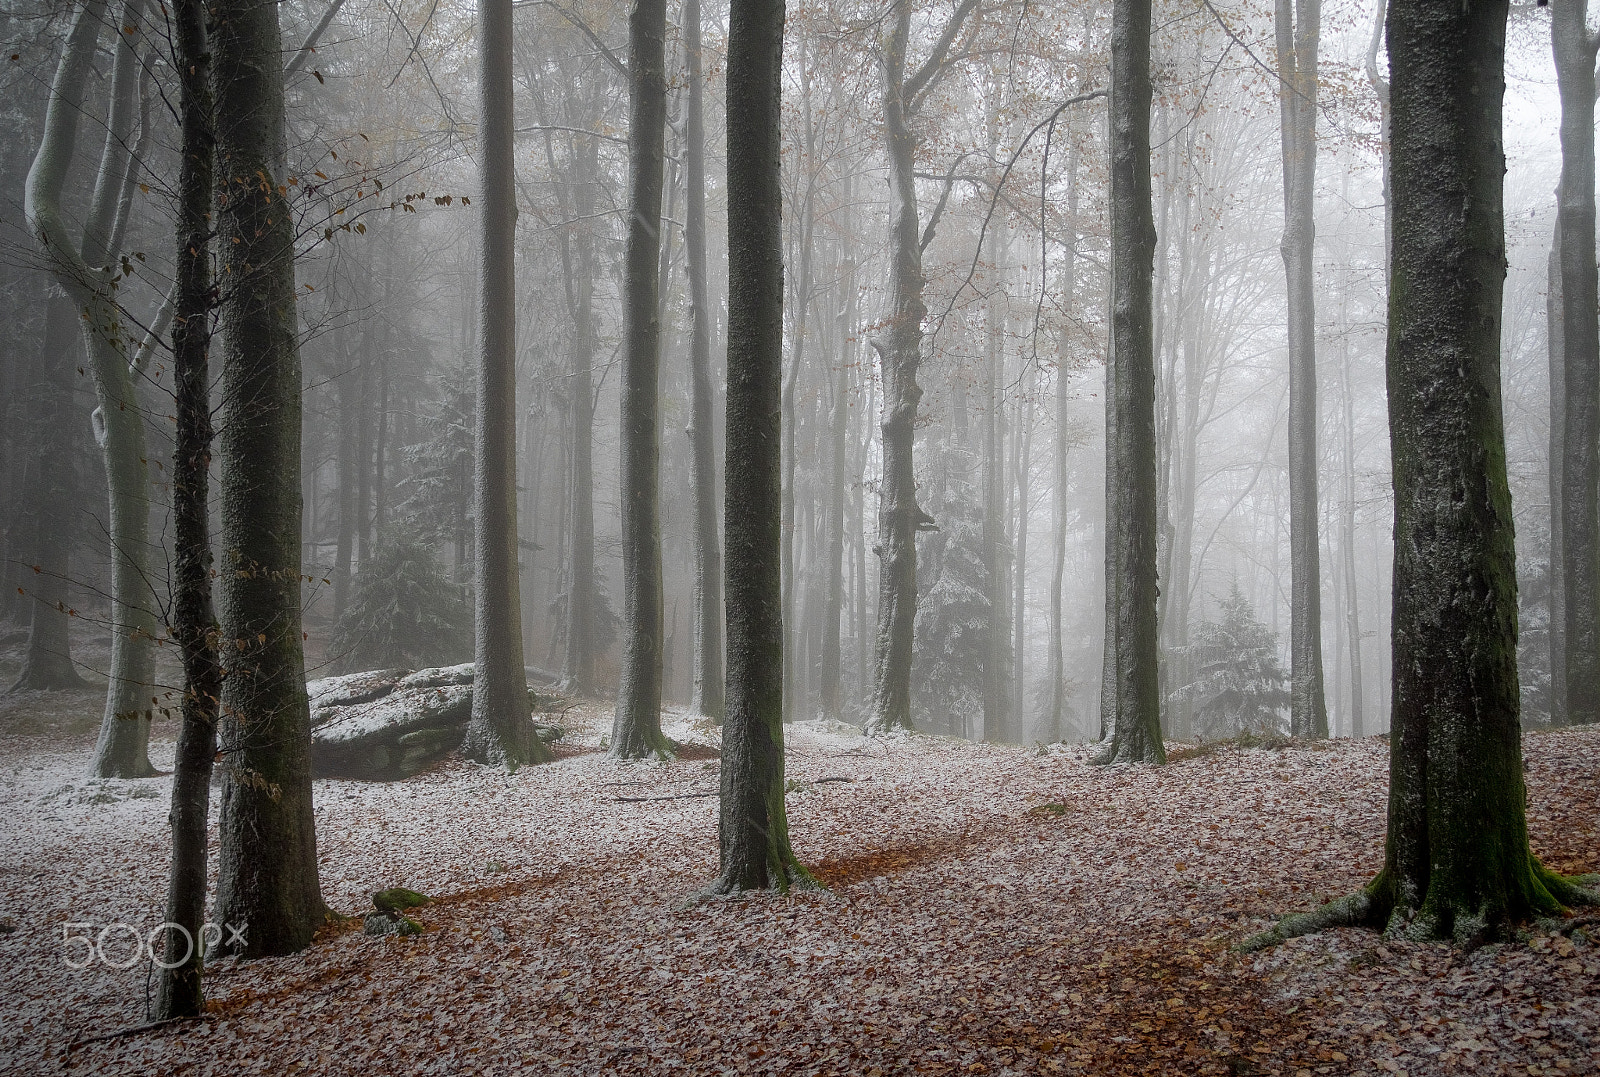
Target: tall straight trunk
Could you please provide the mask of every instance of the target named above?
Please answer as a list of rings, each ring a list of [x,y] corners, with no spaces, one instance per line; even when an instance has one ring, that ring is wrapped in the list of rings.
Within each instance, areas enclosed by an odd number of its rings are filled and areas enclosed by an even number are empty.
[[[462,752],[475,761],[503,766],[508,770],[550,759],[549,751],[534,734],[524,666],[517,553],[518,528],[516,491],[515,264],[516,195],[513,151],[512,0],[480,0],[480,131],[481,237],[480,347],[478,353],[474,465],[475,667],[471,715]]]
[[[857,290],[852,228],[853,176],[845,176],[839,223],[842,238],[840,285],[843,295],[838,317],[836,358],[829,379],[830,392],[829,483],[823,529],[827,552],[823,570],[826,590],[822,628],[819,695],[823,716],[836,719],[841,717],[842,654],[841,621],[844,611],[845,587],[844,564],[849,422],[849,373],[859,353],[853,341],[857,318]]]
[[[867,513],[866,466],[872,443],[872,427],[877,415],[876,382],[870,364],[862,364],[858,387],[865,390],[865,402],[860,411],[858,427],[860,435],[853,454],[852,487],[852,565],[854,577],[854,613],[852,634],[855,646],[853,692],[855,706],[865,705],[872,683],[870,614],[867,563],[866,517]]]
[[[1063,327],[1059,341],[1055,393],[1054,478],[1052,502],[1052,539],[1053,561],[1049,600],[1049,693],[1045,725],[1053,741],[1062,739],[1066,684],[1062,606],[1067,560],[1066,532],[1070,413],[1070,379],[1071,359],[1068,331]],[[1078,207],[1078,151],[1075,139],[1070,143],[1067,163],[1066,228],[1060,292],[1066,309],[1072,310],[1075,299],[1077,241],[1076,222]]]
[[[244,942],[225,938],[222,948],[251,957],[294,952],[309,944],[326,911],[320,896],[311,782],[309,716],[301,635],[300,530],[301,371],[296,304],[293,218],[274,166],[286,144],[278,6],[270,0],[220,0],[212,6],[217,230],[222,282],[221,563],[220,579],[224,675],[222,748],[225,753],[217,914],[221,922],[249,926]]]
[[[1031,374],[1025,373],[1021,398],[1018,403],[1018,425],[1014,438],[1014,466],[1016,501],[1015,560],[1012,575],[1013,594],[1011,604],[1012,623],[1010,629],[1013,678],[1011,708],[1013,731],[1018,742],[1027,742],[1025,687],[1026,679],[1026,602],[1026,574],[1028,537],[1030,517],[1033,410],[1033,381]]]
[[[911,37],[911,0],[895,0],[893,25],[880,58],[883,81],[883,110],[891,201],[890,308],[882,332],[871,341],[881,361],[884,394],[878,516],[879,602],[873,661],[873,687],[865,726],[871,733],[912,727],[910,682],[917,595],[915,538],[918,531],[934,529],[934,520],[917,504],[914,465],[915,420],[922,391],[917,383],[926,308],[923,298],[922,241],[916,190],[916,154],[919,140],[912,127],[919,103],[918,94],[936,77],[955,35],[976,6],[976,0],[964,0],[948,20],[937,47],[914,73],[907,73],[907,51]]]
[[[202,0],[177,0],[174,6],[175,64],[180,77],[182,150],[179,166],[173,349],[176,422],[172,487],[175,536],[173,630],[182,654],[185,681],[169,818],[173,839],[165,918],[167,928],[155,1020],[198,1016],[204,1011],[202,929],[207,891],[207,821],[223,674],[211,582],[212,556],[209,528],[209,469],[212,438],[209,367],[211,286],[210,222],[214,179],[212,98],[205,8]]]
[[[594,557],[593,452],[594,402],[593,369],[596,351],[593,306],[596,243],[587,218],[593,214],[597,173],[598,140],[586,137],[579,140],[574,152],[583,164],[574,184],[573,209],[578,225],[574,239],[576,271],[572,286],[573,331],[568,386],[572,430],[570,475],[568,491],[571,546],[567,602],[568,617],[563,690],[572,695],[585,696],[597,693],[594,679],[596,592]]]
[[[983,689],[982,740],[1004,742],[1015,739],[1010,720],[1009,695],[1011,671],[1010,627],[1005,616],[1008,604],[1007,563],[1004,511],[1005,476],[1002,384],[1004,377],[1003,345],[1004,333],[1003,297],[997,280],[991,284],[990,297],[985,313],[984,370],[983,520],[982,533],[985,592],[988,609]],[[988,232],[985,255],[988,265],[998,270],[1002,253],[999,240],[999,225]]]
[[[1156,522],[1156,471],[1152,321],[1152,281],[1155,234],[1152,216],[1150,161],[1150,0],[1115,0],[1113,7],[1110,122],[1111,132],[1112,318],[1107,380],[1106,624],[1101,716],[1111,741],[1100,758],[1105,762],[1165,762],[1161,737],[1157,635]]]
[[[799,378],[804,367],[812,286],[812,270],[816,193],[816,174],[795,177],[797,183],[804,183],[804,193],[799,199],[799,227],[794,307],[791,313],[791,354],[782,390],[784,471],[782,510],[784,609],[788,633],[786,651],[785,720],[793,720],[797,708],[803,709],[806,692],[805,665],[799,659],[802,645],[799,592],[796,473],[797,469],[796,431],[799,426],[796,403]],[[809,74],[804,40],[802,36],[799,61],[801,97],[802,157],[805,169],[815,169],[815,127],[812,117]]]
[[[24,207],[29,226],[46,255],[51,272],[79,311],[97,400],[96,439],[102,450],[109,494],[108,530],[112,552],[112,649],[105,710],[90,770],[97,777],[145,777],[155,772],[148,761],[151,686],[154,680],[155,602],[150,590],[149,489],[144,421],[126,347],[127,333],[113,286],[119,199],[131,169],[140,62],[135,50],[140,38],[144,0],[126,0],[114,24],[123,29],[115,46],[106,134],[81,245],[71,241],[61,207],[61,195],[76,145],[78,128],[102,25],[106,23],[106,0],[87,0],[74,18],[50,91],[43,136],[27,178]]]
[[[1541,866],[1528,849],[1516,658],[1517,599],[1511,504],[1504,446],[1499,356],[1505,256],[1502,208],[1504,164],[1501,117],[1507,3],[1488,0],[1465,6],[1418,0],[1390,0],[1388,24],[1393,114],[1393,225],[1387,379],[1396,514],[1393,601],[1393,716],[1388,824],[1384,869],[1365,889],[1311,913],[1287,918],[1259,941],[1266,942],[1336,924],[1369,924],[1412,939],[1443,938],[1468,946],[1506,935],[1517,921],[1561,912],[1563,905],[1595,899]]]
[[[356,473],[359,466],[358,445],[359,371],[346,368],[340,374],[337,384],[337,404],[339,419],[338,448],[338,526],[334,570],[334,611],[336,617],[343,614],[350,599],[354,550],[357,525]],[[347,331],[341,331],[335,335],[340,342],[336,349],[342,357],[349,359]]]
[[[73,529],[69,519],[77,508],[77,470],[73,452],[72,375],[75,365],[75,315],[72,302],[52,286],[45,304],[45,330],[37,371],[32,464],[27,468],[32,503],[32,546],[24,554],[34,571],[25,578],[30,621],[27,647],[22,668],[10,691],[47,690],[81,687],[85,684],[73,665],[70,650],[68,587]]]
[[[610,748],[612,758],[635,759],[670,753],[671,746],[660,730],[664,634],[659,502],[659,265],[664,174],[666,90],[665,67],[666,0],[634,0],[629,17],[629,60],[630,106],[629,137],[630,185],[624,285],[624,350],[621,399],[621,485],[624,592],[624,653]]]
[[[1564,605],[1564,719],[1574,724],[1600,723],[1600,278],[1596,265],[1595,152],[1594,119],[1596,92],[1595,62],[1600,39],[1586,28],[1586,0],[1554,0],[1551,12],[1552,38],[1561,102],[1562,173],[1558,191],[1560,244],[1564,422],[1561,505]]]
[[[715,502],[717,479],[714,436],[711,331],[714,315],[709,298],[707,259],[703,49],[699,0],[685,0],[683,16],[689,87],[686,117],[686,240],[691,306],[690,372],[691,376],[691,471],[695,503],[695,599],[693,687],[690,712],[720,721],[724,715],[722,559]]]
[[[1358,738],[1366,736],[1358,577],[1356,567],[1356,495],[1353,388],[1350,351],[1347,339],[1342,349],[1341,379],[1344,434],[1344,487],[1343,491],[1341,549],[1345,590],[1345,613],[1351,699],[1349,737]],[[1340,320],[1349,325],[1347,317]]]
[[[359,348],[358,378],[360,389],[360,413],[357,425],[358,454],[356,500],[356,555],[358,572],[364,568],[373,552],[372,513],[373,408],[372,399],[376,365],[372,333],[362,330]]]
[[[1561,286],[1561,230],[1559,222],[1553,233],[1547,268],[1547,337],[1550,392],[1548,448],[1549,533],[1548,624],[1550,678],[1550,720],[1552,725],[1566,726],[1566,580],[1563,538],[1564,524],[1562,501],[1565,461],[1566,414],[1565,364]]]
[[[727,65],[729,292],[725,538],[726,559],[727,691],[720,787],[719,872],[709,889],[715,894],[813,885],[791,850],[784,801],[782,567],[772,554],[781,544],[782,500],[781,409],[783,362],[783,297],[780,105],[784,0],[732,0]]]
[[[1324,738],[1328,735],[1322,656],[1316,434],[1317,430],[1314,273],[1313,255],[1314,241],[1315,117],[1317,86],[1317,54],[1320,31],[1320,0],[1275,0],[1276,43],[1280,80],[1279,94],[1285,217],[1280,249],[1287,275],[1288,355],[1290,381],[1289,442],[1291,582],[1291,672],[1290,729],[1294,736]]]

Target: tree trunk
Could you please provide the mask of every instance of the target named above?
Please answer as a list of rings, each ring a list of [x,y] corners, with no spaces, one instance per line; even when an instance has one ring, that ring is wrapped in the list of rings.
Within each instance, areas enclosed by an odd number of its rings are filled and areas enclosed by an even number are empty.
[[[1016,510],[1015,557],[1012,573],[1013,591],[1011,605],[1012,623],[1009,630],[1012,661],[1012,697],[1010,709],[1015,742],[1024,743],[1029,741],[1026,716],[1026,569],[1031,500],[1032,429],[1034,420],[1032,363],[1025,371],[1018,408],[1018,427],[1014,436]]]
[[[37,373],[39,390],[34,408],[34,455],[28,468],[34,542],[28,556],[34,571],[24,578],[29,600],[30,627],[23,667],[9,691],[48,690],[85,687],[71,660],[68,597],[73,529],[69,518],[78,508],[77,471],[72,442],[72,374],[76,365],[73,339],[76,329],[72,302],[52,286],[45,304],[45,330]]]
[[[613,759],[635,759],[670,753],[670,745],[660,731],[664,631],[659,506],[659,264],[664,173],[666,89],[665,64],[666,0],[634,0],[629,17],[629,77],[631,97],[629,131],[630,187],[624,287],[625,335],[621,401],[621,501],[624,590],[624,653],[610,749]]]
[[[844,614],[845,567],[844,563],[849,421],[849,373],[859,354],[853,339],[857,320],[857,289],[854,254],[850,247],[852,228],[853,175],[845,176],[838,227],[843,241],[840,289],[843,293],[837,330],[837,354],[830,378],[830,474],[823,534],[827,548],[824,570],[826,593],[822,629],[819,698],[823,716],[838,720],[842,715],[841,701],[842,665],[841,619]]]
[[[714,433],[711,328],[715,315],[709,300],[705,211],[705,155],[703,51],[699,0],[685,0],[683,15],[689,87],[686,121],[686,240],[692,316],[690,348],[691,384],[691,465],[695,504],[695,652],[691,713],[720,721],[724,714],[723,645],[723,569],[715,501],[717,480]]]
[[[57,281],[79,309],[97,401],[96,438],[102,450],[109,494],[108,530],[112,552],[112,649],[106,705],[91,769],[96,777],[144,777],[155,773],[148,760],[151,686],[154,678],[155,603],[149,587],[149,497],[144,421],[126,347],[127,334],[113,287],[113,241],[120,194],[131,166],[140,61],[135,51],[143,8],[142,0],[126,0],[115,24],[126,29],[114,49],[110,111],[96,181],[81,246],[71,242],[60,205],[102,25],[107,22],[105,0],[87,0],[74,19],[51,87],[43,137],[26,182],[25,215]]]
[[[783,290],[780,139],[783,0],[732,0],[727,67],[729,298],[725,528],[727,645],[727,707],[722,746],[719,834],[719,872],[709,891],[722,894],[814,884],[796,860],[789,841],[784,799],[782,567],[773,553],[781,544],[782,466],[780,427],[783,365]]]
[[[1010,628],[1006,616],[1008,594],[1004,512],[1005,477],[1002,382],[1004,377],[1004,299],[999,280],[991,281],[985,315],[984,372],[983,518],[982,533],[985,591],[988,610],[986,633],[987,651],[984,661],[982,740],[1006,743],[1014,739],[1010,721],[1009,695],[1011,671]],[[997,223],[988,232],[984,259],[997,275],[1002,255],[999,234],[1003,226]],[[991,109],[990,130],[995,125]]]
[[[549,751],[534,734],[526,683],[517,564],[515,309],[515,246],[516,202],[513,151],[512,0],[479,0],[481,62],[479,159],[481,181],[481,330],[477,376],[474,485],[475,547],[475,658],[472,712],[463,743],[463,754],[476,761],[504,766],[508,771],[550,759]]]
[[[174,6],[175,64],[180,76],[182,153],[179,165],[173,348],[176,422],[172,492],[175,536],[173,632],[183,657],[185,681],[169,818],[174,838],[165,916],[167,927],[155,1020],[198,1016],[204,1011],[202,928],[207,890],[207,821],[222,683],[218,630],[212,600],[209,518],[209,471],[212,437],[209,367],[211,286],[210,222],[214,176],[210,66],[205,9],[202,0],[177,0]]]
[[[1365,737],[1364,694],[1358,580],[1356,568],[1356,500],[1353,390],[1349,344],[1347,338],[1342,349],[1341,382],[1343,401],[1344,439],[1344,484],[1342,514],[1342,550],[1345,591],[1345,607],[1348,644],[1351,703],[1349,736],[1356,738]],[[1348,327],[1348,317],[1341,320]]]
[[[1559,221],[1553,233],[1547,271],[1547,335],[1550,394],[1548,449],[1549,531],[1548,620],[1550,678],[1550,721],[1553,726],[1566,726],[1566,563],[1563,544],[1564,516],[1562,505],[1565,459],[1566,413],[1565,363],[1561,285],[1561,229]]]
[[[577,267],[573,283],[573,332],[568,389],[572,427],[570,483],[569,487],[570,575],[567,591],[567,633],[563,691],[574,696],[597,694],[594,674],[596,594],[594,556],[593,456],[595,331],[593,309],[596,243],[588,218],[593,214],[597,176],[598,140],[585,138],[579,140],[573,153],[582,160],[582,170],[574,184],[573,209],[578,225],[574,239]]]
[[[1160,720],[1156,601],[1156,473],[1152,320],[1152,281],[1155,234],[1152,216],[1150,164],[1150,46],[1151,10],[1149,0],[1114,0],[1112,29],[1111,132],[1112,321],[1107,380],[1107,479],[1105,663],[1101,715],[1111,741],[1100,758],[1105,762],[1165,762]]]
[[[915,169],[917,143],[906,98],[906,53],[910,37],[910,5],[908,0],[896,0],[893,27],[881,58],[884,78],[883,108],[888,161],[891,210],[891,308],[883,331],[871,342],[881,361],[884,393],[877,555],[880,563],[879,604],[873,663],[873,687],[866,727],[870,733],[912,727],[910,679],[917,594],[915,534],[934,525],[917,503],[913,459],[916,415],[922,392],[916,380],[921,358],[922,320],[926,314]]]
[[[1315,123],[1320,0],[1275,0],[1276,45],[1280,77],[1279,93],[1285,216],[1285,227],[1280,247],[1287,274],[1288,354],[1290,380],[1289,445],[1291,581],[1291,733],[1298,737],[1327,738],[1328,730],[1322,659],[1316,433],[1317,427],[1313,238],[1314,234]]]
[[[334,617],[342,615],[350,599],[357,524],[356,474],[360,464],[358,457],[358,411],[360,404],[359,370],[349,369],[348,330],[336,331],[336,351],[347,364],[337,380],[337,403],[340,427],[338,437],[338,510],[339,516],[334,569]]]
[[[1558,191],[1560,244],[1564,422],[1561,505],[1564,601],[1565,719],[1575,725],[1600,722],[1600,485],[1600,295],[1600,278],[1596,268],[1595,151],[1594,118],[1596,91],[1595,62],[1600,40],[1586,30],[1586,0],[1554,0],[1551,13],[1553,43],[1561,101],[1562,174]]]
[[[1505,256],[1502,208],[1504,163],[1501,117],[1507,3],[1486,1],[1464,7],[1419,0],[1391,0],[1388,21],[1393,114],[1393,221],[1387,379],[1396,514],[1393,601],[1393,714],[1388,829],[1384,870],[1363,890],[1311,913],[1287,918],[1256,945],[1338,924],[1368,924],[1411,939],[1447,938],[1468,946],[1506,934],[1517,921],[1561,912],[1563,905],[1595,899],[1537,863],[1527,844],[1516,656],[1517,600],[1511,505],[1504,452],[1499,355]]]
[[[301,628],[300,525],[301,374],[295,289],[293,218],[274,168],[284,145],[284,106],[278,7],[270,0],[220,0],[212,6],[216,160],[216,216],[222,280],[221,591],[224,675],[222,746],[225,756],[217,912],[220,922],[249,927],[243,943],[227,937],[222,949],[253,957],[294,952],[309,944],[326,911],[320,896],[309,754],[310,740]]]
[[[1071,360],[1068,331],[1063,327],[1058,350],[1055,404],[1054,482],[1052,501],[1052,531],[1053,563],[1050,594],[1049,631],[1049,694],[1046,721],[1053,740],[1060,741],[1063,735],[1062,722],[1065,708],[1066,682],[1062,605],[1067,559],[1066,537],[1070,402],[1069,375]],[[1078,190],[1078,152],[1075,139],[1069,146],[1067,167],[1066,228],[1061,293],[1064,307],[1071,311],[1076,297],[1076,277]]]

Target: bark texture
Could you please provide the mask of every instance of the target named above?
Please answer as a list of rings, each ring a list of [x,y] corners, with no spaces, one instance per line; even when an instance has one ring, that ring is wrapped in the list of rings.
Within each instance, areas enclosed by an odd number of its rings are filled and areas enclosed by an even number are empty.
[[[1417,0],[1391,0],[1387,25],[1392,83],[1393,222],[1387,377],[1396,514],[1392,636],[1394,658],[1390,796],[1384,870],[1362,891],[1308,914],[1287,918],[1249,947],[1339,924],[1365,924],[1413,939],[1448,939],[1468,947],[1507,934],[1512,924],[1595,898],[1541,866],[1528,848],[1516,660],[1517,601],[1511,504],[1505,461],[1499,358],[1504,274],[1502,98],[1507,3],[1481,0],[1465,7]]]
[[[1112,21],[1111,130],[1112,323],[1107,379],[1106,623],[1101,718],[1110,739],[1101,762],[1165,762],[1159,712],[1155,400],[1152,306],[1153,261],[1156,238],[1152,214],[1150,159],[1150,48],[1151,10],[1149,0],[1115,0]]]
[[[666,0],[634,0],[629,17],[629,79],[631,95],[629,131],[629,209],[625,255],[624,344],[621,398],[621,486],[624,593],[622,670],[610,746],[611,757],[630,760],[671,753],[671,747],[659,728],[662,697],[664,625],[659,502],[659,382],[660,344],[659,294],[666,109],[665,50]]]
[[[782,565],[775,553],[781,546],[782,492],[781,422],[783,359],[783,288],[780,142],[779,138],[784,0],[732,0],[727,75],[728,123],[729,310],[725,526],[727,655],[727,706],[722,745],[719,830],[719,874],[709,889],[715,895],[813,885],[790,847],[784,799]]]
[[[212,556],[209,529],[209,471],[212,437],[209,372],[211,297],[210,217],[214,176],[213,118],[206,14],[202,0],[175,0],[173,11],[175,66],[179,71],[182,145],[179,172],[173,359],[176,418],[173,476],[174,556],[174,634],[182,652],[185,681],[169,818],[173,840],[165,918],[164,964],[160,973],[155,1020],[198,1016],[204,1011],[202,929],[207,891],[207,820],[223,677],[211,583]]]
[[[1558,194],[1563,420],[1560,512],[1563,600],[1564,720],[1578,725],[1600,721],[1600,277],[1596,264],[1595,155],[1594,119],[1596,91],[1595,61],[1600,40],[1586,29],[1586,0],[1552,0],[1551,9],[1552,42],[1561,102],[1562,173]]]
[[[243,944],[226,937],[223,948],[252,957],[294,952],[309,944],[326,911],[320,896],[309,755],[309,724],[301,630],[301,375],[296,308],[293,223],[286,187],[274,170],[284,143],[284,105],[278,8],[272,0],[219,0],[211,7],[216,169],[215,202],[220,263],[221,361],[221,563],[219,567],[224,673],[222,748],[225,753],[217,914],[219,921],[247,928]]]
[[[525,677],[517,551],[515,333],[515,245],[516,201],[513,154],[512,5],[510,0],[480,0],[479,9],[480,48],[480,116],[479,155],[482,209],[480,316],[481,328],[477,376],[474,488],[475,527],[475,664],[472,712],[462,748],[468,758],[514,770],[523,765],[549,760],[549,752],[535,735]]]
[[[1288,310],[1290,535],[1291,571],[1291,734],[1301,737],[1326,738],[1328,733],[1322,657],[1318,501],[1314,265],[1315,113],[1317,96],[1317,56],[1320,28],[1320,0],[1275,0],[1275,15],[1285,216],[1280,249],[1286,270]]]

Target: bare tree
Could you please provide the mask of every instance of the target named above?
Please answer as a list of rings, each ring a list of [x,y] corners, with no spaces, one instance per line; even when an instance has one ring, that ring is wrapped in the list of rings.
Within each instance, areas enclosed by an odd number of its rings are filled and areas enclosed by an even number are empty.
[[[1106,614],[1101,719],[1110,741],[1100,759],[1104,762],[1165,762],[1159,714],[1160,696],[1157,643],[1155,385],[1152,328],[1152,282],[1155,241],[1150,177],[1150,0],[1114,0],[1111,39],[1111,227],[1112,319],[1106,395]]]
[[[1325,738],[1328,734],[1321,642],[1321,613],[1316,433],[1317,427],[1314,272],[1313,259],[1318,44],[1320,33],[1320,0],[1274,0],[1279,83],[1285,226],[1280,246],[1288,280],[1289,448],[1291,584],[1291,686],[1290,729],[1295,736]]]
[[[783,294],[780,106],[784,0],[732,0],[727,68],[729,297],[725,529],[727,645],[727,708],[722,744],[719,835],[720,870],[709,891],[721,894],[814,885],[791,851],[784,803],[782,567],[774,552],[780,547],[782,512],[781,406],[783,373]]]
[[[934,520],[918,506],[913,459],[916,415],[922,391],[917,382],[926,309],[923,296],[922,252],[932,237],[922,235],[916,188],[915,162],[920,138],[914,127],[919,113],[978,0],[961,0],[920,66],[908,68],[912,6],[910,0],[894,0],[890,29],[879,55],[883,84],[883,108],[891,203],[890,306],[883,331],[871,341],[881,361],[884,389],[882,435],[882,477],[879,490],[877,555],[880,561],[879,603],[873,662],[873,691],[866,724],[869,732],[911,727],[911,661],[917,598],[915,534],[934,527]]]

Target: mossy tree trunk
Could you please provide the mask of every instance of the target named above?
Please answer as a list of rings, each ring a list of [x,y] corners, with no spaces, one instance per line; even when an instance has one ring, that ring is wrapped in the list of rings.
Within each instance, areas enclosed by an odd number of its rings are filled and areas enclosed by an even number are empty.
[[[1156,238],[1152,212],[1150,161],[1150,0],[1117,0],[1113,5],[1111,91],[1111,165],[1112,291],[1111,336],[1107,375],[1106,562],[1106,618],[1101,720],[1111,740],[1100,759],[1108,763],[1165,761],[1159,714],[1155,399],[1152,304],[1153,263]]]
[[[1364,890],[1311,913],[1289,917],[1251,946],[1339,924],[1366,924],[1403,937],[1450,939],[1467,946],[1505,934],[1509,925],[1594,898],[1543,867],[1530,852],[1526,825],[1516,658],[1517,602],[1511,500],[1507,482],[1500,381],[1501,304],[1504,278],[1502,96],[1507,3],[1483,0],[1464,7],[1417,0],[1391,0],[1387,25],[1391,71],[1393,215],[1387,378],[1395,506],[1391,768],[1385,867]]]
[[[782,261],[780,101],[784,0],[732,0],[727,67],[727,168],[729,256],[728,384],[725,410],[726,452],[725,541],[726,561],[727,687],[720,784],[719,872],[708,891],[714,895],[787,888],[810,883],[790,847],[784,801],[782,562],[775,554],[781,547],[782,495],[783,265]]]
[[[220,922],[247,927],[243,944],[225,934],[222,949],[253,957],[294,952],[308,945],[326,912],[320,895],[309,754],[310,738],[301,631],[301,372],[296,305],[293,220],[285,179],[275,171],[284,145],[284,99],[278,7],[272,0],[218,0],[211,6],[217,233],[219,251],[222,405],[220,430],[221,562],[219,569],[224,674],[222,749],[225,753],[217,914]]]

